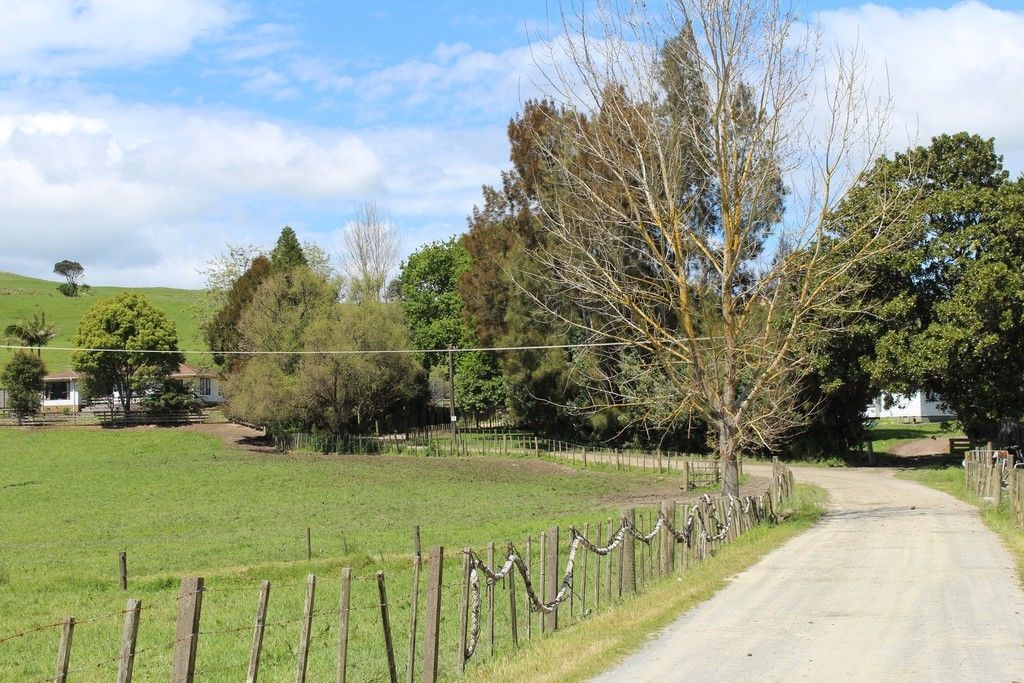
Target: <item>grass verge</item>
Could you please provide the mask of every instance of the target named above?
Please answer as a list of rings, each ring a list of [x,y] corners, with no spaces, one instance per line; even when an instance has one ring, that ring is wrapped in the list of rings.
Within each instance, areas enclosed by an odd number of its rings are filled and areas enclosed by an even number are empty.
[[[495,680],[568,681],[585,680],[606,670],[624,657],[638,649],[655,631],[666,626],[684,612],[711,597],[726,585],[728,578],[754,564],[769,552],[816,523],[824,511],[825,491],[817,487],[799,484],[797,495],[788,507],[785,520],[774,526],[765,525],[755,528],[702,564],[660,581],[645,593],[559,631],[554,636],[533,640],[511,655],[499,658],[471,670],[467,677],[474,681]]]
[[[1024,531],[1015,525],[1008,497],[1004,495],[999,507],[986,504],[967,489],[963,468],[959,465],[950,467],[907,471],[899,473],[899,477],[912,480],[947,493],[965,502],[978,507],[982,518],[986,525],[999,535],[1016,560],[1019,576],[1024,580]]]

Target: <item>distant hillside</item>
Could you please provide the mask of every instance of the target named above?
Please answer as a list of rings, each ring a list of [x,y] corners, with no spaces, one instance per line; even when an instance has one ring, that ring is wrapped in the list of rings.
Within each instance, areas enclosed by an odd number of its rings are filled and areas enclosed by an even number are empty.
[[[194,309],[202,292],[198,290],[163,288],[95,287],[86,295],[73,298],[63,296],[56,289],[58,282],[31,278],[0,271],[0,339],[3,329],[16,320],[37,310],[45,312],[47,319],[58,327],[58,334],[51,346],[70,346],[72,337],[84,312],[96,302],[126,291],[140,292],[150,298],[177,326],[180,349],[199,349],[204,347],[195,316]],[[43,357],[51,371],[70,366],[70,353],[43,350]],[[0,350],[0,360],[6,361],[11,352]],[[204,355],[190,360],[208,362],[209,357]]]

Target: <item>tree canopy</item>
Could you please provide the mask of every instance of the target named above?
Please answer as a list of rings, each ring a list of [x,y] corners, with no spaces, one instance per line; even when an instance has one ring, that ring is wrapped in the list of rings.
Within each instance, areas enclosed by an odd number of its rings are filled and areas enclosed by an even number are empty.
[[[65,278],[66,282],[62,283],[58,286],[58,290],[67,297],[75,297],[81,292],[86,291],[90,288],[81,281],[84,276],[84,268],[79,262],[68,260],[62,260],[54,264],[53,272]]]
[[[184,357],[178,350],[178,341],[175,324],[143,294],[127,292],[97,302],[83,315],[72,341],[74,346],[83,349],[72,353],[72,367],[85,375],[84,387],[85,395],[100,396],[116,391],[125,415],[131,413],[133,393],[150,381],[162,378],[176,371]]]
[[[41,355],[41,347],[45,346],[54,339],[57,333],[57,327],[47,322],[45,312],[36,311],[30,316],[24,317],[6,327],[4,332],[7,337],[25,346],[37,349],[37,355]]]
[[[22,351],[17,351],[0,372],[0,387],[7,391],[7,405],[19,419],[38,413],[41,405],[46,369],[45,365],[39,357]]]

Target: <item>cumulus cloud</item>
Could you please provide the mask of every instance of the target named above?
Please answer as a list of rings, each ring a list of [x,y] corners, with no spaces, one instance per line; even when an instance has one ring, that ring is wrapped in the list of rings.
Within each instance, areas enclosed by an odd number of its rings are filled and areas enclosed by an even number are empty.
[[[213,34],[237,21],[243,15],[240,7],[232,0],[49,0],[5,0],[0,5],[0,72],[26,74],[62,74],[92,68],[141,65],[186,51],[198,39]]]
[[[877,89],[888,86],[894,100],[892,146],[904,149],[916,134],[924,144],[933,135],[964,130],[996,138],[997,147],[1005,153],[1007,164],[1017,171],[1024,169],[1024,128],[1018,123],[1024,106],[1024,18],[1024,11],[999,10],[973,0],[945,9],[895,9],[874,4],[820,13],[819,20],[826,37],[848,47],[860,43]]]

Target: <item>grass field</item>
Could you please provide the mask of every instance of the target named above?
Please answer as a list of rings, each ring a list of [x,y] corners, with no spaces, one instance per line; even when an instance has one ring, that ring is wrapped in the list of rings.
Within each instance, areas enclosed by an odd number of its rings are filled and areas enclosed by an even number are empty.
[[[252,453],[227,447],[211,436],[177,429],[0,430],[0,680],[39,680],[51,674],[59,632],[53,627],[4,641],[30,627],[54,623],[67,613],[84,620],[75,630],[72,664],[76,680],[110,680],[116,668],[122,609],[128,596],[143,600],[136,680],[164,679],[168,673],[180,576],[193,573],[207,578],[196,680],[239,681],[247,659],[259,580],[273,580],[263,667],[266,681],[293,677],[306,577],[311,572],[320,577],[309,680],[333,680],[337,627],[338,573],[343,565],[355,568],[349,680],[383,680],[386,676],[374,571],[385,570],[401,669],[409,618],[411,528],[421,524],[424,549],[444,544],[446,553],[441,649],[442,672],[450,673],[455,662],[460,549],[532,536],[555,524],[566,527],[616,517],[622,505],[667,482],[657,473],[583,471],[554,463],[527,459],[290,455]],[[128,551],[129,592],[117,589],[117,553]],[[305,558],[305,528],[312,528],[313,561]],[[506,637],[497,644],[498,656],[511,649]]]
[[[177,325],[180,349],[204,348],[194,311],[200,293],[194,290],[159,288],[95,287],[86,295],[72,298],[65,297],[56,290],[57,282],[30,278],[0,271],[0,331],[12,322],[37,310],[44,312],[48,321],[56,325],[58,334],[50,346],[68,346],[83,313],[97,301],[129,290],[143,293]],[[43,357],[52,372],[70,364],[70,353],[43,350]],[[0,350],[0,362],[5,361],[11,352]]]

